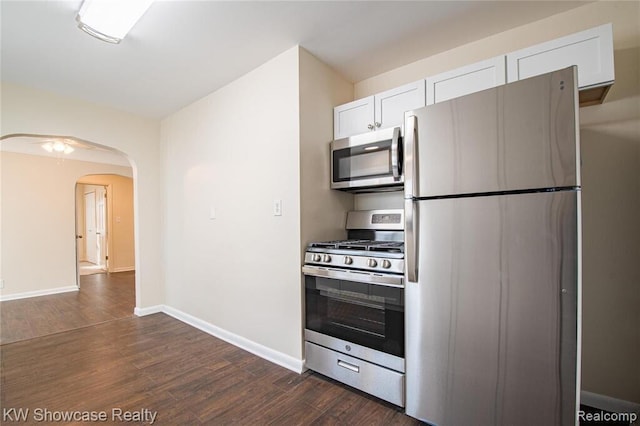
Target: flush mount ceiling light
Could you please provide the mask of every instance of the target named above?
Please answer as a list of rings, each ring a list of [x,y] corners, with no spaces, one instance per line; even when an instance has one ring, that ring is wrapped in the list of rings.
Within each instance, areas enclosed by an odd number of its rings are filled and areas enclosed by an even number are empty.
[[[149,8],[154,0],[84,0],[76,18],[79,28],[91,35],[101,40],[111,43],[117,44],[122,40],[140,18]]]
[[[53,141],[47,142],[41,145],[46,151],[51,153],[55,153],[59,155],[64,154],[69,154],[75,150],[67,143],[60,140]]]

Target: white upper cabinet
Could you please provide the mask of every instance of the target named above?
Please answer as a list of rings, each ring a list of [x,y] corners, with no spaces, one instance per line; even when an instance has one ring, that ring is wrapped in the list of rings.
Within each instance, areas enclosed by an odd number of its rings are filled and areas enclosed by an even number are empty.
[[[334,108],[334,139],[337,139],[369,131],[368,126],[373,125],[374,113],[374,96],[370,96],[365,98],[357,100],[338,106]]]
[[[409,110],[420,108],[425,106],[425,80],[419,80],[419,81],[383,92],[374,96],[375,108],[375,115],[374,126],[377,128],[384,128],[400,126],[404,127],[404,113]]]
[[[578,65],[578,84],[580,89],[611,84],[614,80],[613,39],[611,24],[606,24],[601,26],[526,48],[507,55],[507,70],[508,82],[514,81],[554,71],[574,65]]]
[[[502,55],[494,58],[476,63],[426,78],[427,105],[428,105],[487,89],[501,85],[506,83],[505,55]]]
[[[425,81],[421,80],[416,82],[401,86],[378,94],[341,105],[334,108],[334,140],[378,129],[404,125],[404,112],[425,106]]]
[[[334,138],[338,139],[382,128],[400,126],[403,132],[404,113],[410,110],[498,86],[507,83],[577,65],[580,105],[584,106],[601,103],[615,78],[612,24],[607,24],[594,28],[446,72],[365,98],[354,101],[334,108]]]

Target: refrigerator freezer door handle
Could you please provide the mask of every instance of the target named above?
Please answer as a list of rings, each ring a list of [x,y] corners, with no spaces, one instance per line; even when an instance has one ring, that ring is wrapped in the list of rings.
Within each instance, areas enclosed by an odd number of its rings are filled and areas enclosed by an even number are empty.
[[[417,282],[418,278],[418,268],[417,264],[418,256],[418,225],[417,220],[418,206],[417,202],[411,199],[405,199],[405,236],[406,240],[405,249],[406,264],[407,270],[407,280],[411,282]]]
[[[417,168],[417,157],[416,153],[417,143],[417,117],[414,115],[407,115],[405,129],[406,129],[406,133],[404,148],[404,162],[405,184],[405,199],[408,199],[417,196],[417,178],[416,174]]]
[[[399,155],[400,133],[399,128],[396,128],[394,131],[391,148],[391,160],[392,170],[393,176],[395,180],[399,180],[401,176],[401,167],[400,162],[402,161]]]

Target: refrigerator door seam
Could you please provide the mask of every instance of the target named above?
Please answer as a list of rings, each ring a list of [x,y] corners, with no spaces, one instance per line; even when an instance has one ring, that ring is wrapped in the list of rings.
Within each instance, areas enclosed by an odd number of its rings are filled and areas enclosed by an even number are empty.
[[[580,191],[582,187],[576,186],[568,186],[566,187],[544,188],[538,188],[518,190],[472,193],[466,193],[446,195],[442,195],[423,197],[415,197],[412,199],[423,201],[443,199],[464,198],[482,197],[491,196],[513,195],[526,194],[543,193],[567,191]]]

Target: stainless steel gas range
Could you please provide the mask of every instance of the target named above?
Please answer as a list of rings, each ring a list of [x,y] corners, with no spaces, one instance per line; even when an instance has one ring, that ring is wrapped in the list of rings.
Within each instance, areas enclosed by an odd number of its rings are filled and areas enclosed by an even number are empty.
[[[312,243],[308,245],[302,270],[305,276],[305,347],[307,368],[313,370],[397,405],[404,406],[404,231],[404,211],[398,210],[353,211],[348,213],[347,222],[348,240]]]

